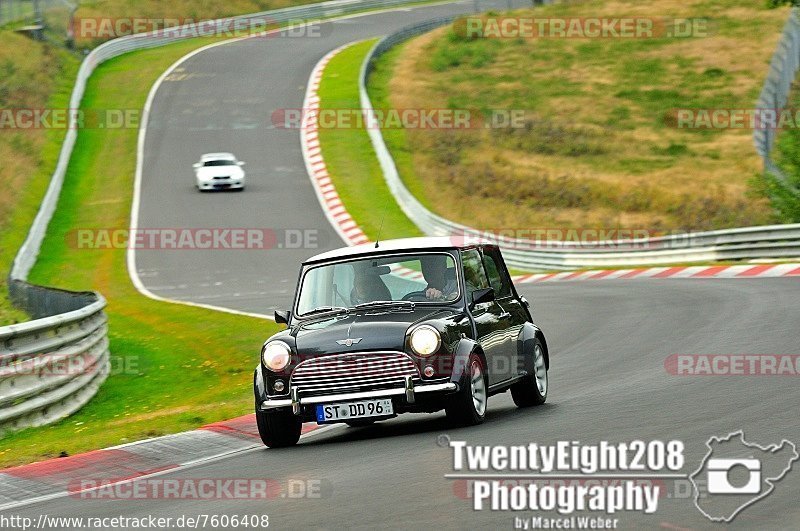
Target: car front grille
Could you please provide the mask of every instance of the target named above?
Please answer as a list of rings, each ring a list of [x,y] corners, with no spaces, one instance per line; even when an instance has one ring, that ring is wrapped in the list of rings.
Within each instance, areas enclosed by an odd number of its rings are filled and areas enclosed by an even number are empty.
[[[403,387],[406,375],[417,381],[420,377],[416,364],[408,355],[400,352],[369,352],[367,353],[351,353],[326,356],[303,361],[294,370],[290,380],[291,388],[297,388],[300,396],[314,396]]]

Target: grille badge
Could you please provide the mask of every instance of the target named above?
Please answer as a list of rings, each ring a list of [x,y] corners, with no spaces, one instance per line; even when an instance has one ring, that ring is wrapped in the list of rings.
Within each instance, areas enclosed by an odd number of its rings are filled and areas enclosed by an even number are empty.
[[[346,338],[348,339],[338,340],[337,341],[338,344],[343,345],[349,347],[360,342],[364,338]]]

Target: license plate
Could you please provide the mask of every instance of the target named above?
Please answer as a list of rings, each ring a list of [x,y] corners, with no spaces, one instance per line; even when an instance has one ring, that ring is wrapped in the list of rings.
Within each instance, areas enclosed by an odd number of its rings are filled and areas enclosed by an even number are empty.
[[[388,398],[354,402],[346,402],[326,405],[322,404],[318,405],[316,411],[317,417],[317,421],[321,423],[328,422],[344,421],[353,419],[393,415],[393,409],[392,400]]]

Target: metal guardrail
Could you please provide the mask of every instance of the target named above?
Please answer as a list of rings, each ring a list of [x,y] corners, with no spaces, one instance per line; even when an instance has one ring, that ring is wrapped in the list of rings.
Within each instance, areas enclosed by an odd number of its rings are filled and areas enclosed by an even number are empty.
[[[36,320],[20,324],[0,327],[0,432],[48,423],[71,414],[93,397],[109,373],[110,368],[104,298],[98,293],[77,293],[32,285],[27,282],[29,273],[35,263],[50,221],[55,211],[78,132],[75,115],[71,117],[56,167],[45,195],[25,241],[15,257],[9,277],[9,289],[12,300]],[[89,78],[97,66],[108,60],[132,51],[157,47],[216,31],[230,33],[230,21],[237,21],[237,29],[244,27],[263,28],[265,20],[271,25],[297,21],[310,21],[372,9],[407,4],[412,0],[335,0],[330,2],[280,9],[204,23],[188,25],[161,32],[142,33],[110,40],[91,51],[81,64],[71,96],[69,108],[79,108]]]
[[[654,238],[574,243],[505,238],[448,220],[428,210],[405,186],[380,131],[367,90],[367,82],[376,60],[394,46],[410,38],[450,23],[458,17],[447,17],[409,26],[383,38],[369,52],[362,65],[359,81],[360,103],[365,115],[367,130],[389,189],[406,215],[427,235],[488,239],[495,241],[502,247],[507,263],[513,267],[529,270],[568,270],[586,268],[612,267],[762,258],[787,258],[800,256],[800,224],[751,227],[674,235]]]
[[[768,75],[756,105],[756,109],[778,110],[783,109],[788,102],[792,86],[800,67],[800,8],[793,8],[784,28],[781,38],[771,60]],[[762,158],[765,172],[774,175],[783,186],[797,195],[800,195],[800,190],[796,190],[787,180],[784,174],[771,158],[771,153],[775,144],[776,130],[771,128],[755,129],[753,136],[756,150]]]
[[[21,428],[47,424],[75,412],[93,397],[108,374],[110,367],[106,317],[102,310],[107,302],[96,293],[74,293],[35,286],[16,280],[9,288],[17,304],[44,311],[48,307],[62,309],[78,307],[65,312],[23,323],[0,328],[0,433]]]

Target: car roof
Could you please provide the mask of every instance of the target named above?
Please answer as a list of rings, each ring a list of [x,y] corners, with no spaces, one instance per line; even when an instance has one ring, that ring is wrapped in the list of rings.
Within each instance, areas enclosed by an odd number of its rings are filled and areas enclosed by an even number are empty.
[[[236,156],[231,153],[225,152],[219,152],[217,153],[209,153],[201,155],[201,161],[216,160],[236,160]]]
[[[476,237],[456,235],[448,237],[422,237],[406,238],[380,241],[377,246],[372,242],[333,250],[318,254],[308,259],[304,263],[321,262],[345,258],[378,254],[384,254],[402,251],[425,251],[461,249],[478,245],[494,245],[490,242]]]

